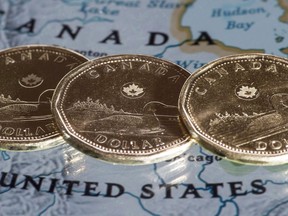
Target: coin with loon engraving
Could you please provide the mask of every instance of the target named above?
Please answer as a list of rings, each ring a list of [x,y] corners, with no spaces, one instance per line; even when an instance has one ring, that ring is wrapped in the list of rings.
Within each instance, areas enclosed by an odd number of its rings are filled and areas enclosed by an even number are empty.
[[[199,143],[211,151],[229,159],[250,164],[269,165],[283,164],[288,162],[288,60],[283,58],[265,54],[244,54],[224,57],[210,63],[196,71],[185,83],[181,92],[179,102],[180,112],[183,116],[186,125],[194,138],[198,139]]]
[[[178,106],[178,99],[182,86],[189,75],[187,71],[170,62],[153,57],[141,55],[117,55],[97,59],[83,64],[69,73],[58,85],[52,100],[53,112],[56,122],[68,143],[83,152],[99,159],[114,163],[132,164],[145,164],[162,161],[181,153],[191,146],[190,134],[185,130],[179,117]]]
[[[49,148],[64,142],[55,126],[51,111],[51,101],[54,89],[62,77],[69,71],[87,60],[85,57],[70,50],[53,46],[39,45],[31,45],[29,46],[21,46],[4,50],[0,52],[0,83],[0,148],[7,150],[17,150],[21,151],[38,150]]]

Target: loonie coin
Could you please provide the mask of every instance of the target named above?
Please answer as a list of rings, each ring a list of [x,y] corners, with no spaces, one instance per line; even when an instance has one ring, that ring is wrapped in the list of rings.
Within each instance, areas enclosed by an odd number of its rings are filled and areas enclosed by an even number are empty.
[[[251,164],[270,165],[288,163],[288,60],[283,58],[270,55],[260,54],[246,54],[225,57],[212,62],[201,68],[197,71],[186,81],[181,92],[179,102],[180,112],[187,127],[191,134],[195,138],[205,147],[211,151],[232,160]]]
[[[57,86],[52,102],[54,115],[57,123],[68,143],[83,152],[97,158],[110,162],[129,164],[146,164],[165,160],[185,151],[191,145],[190,136],[180,123],[178,108],[178,98],[183,84],[188,77],[189,73],[173,63],[152,57],[140,55],[118,55],[98,59],[85,63],[80,67],[70,72]]]
[[[0,68],[1,66],[0,77],[0,148],[8,150],[38,150],[52,147],[59,144],[64,141],[55,127],[51,111],[51,101],[54,89],[62,77],[69,71],[83,62],[88,60],[81,55],[69,50],[53,46],[39,45],[31,45],[29,46],[21,46],[4,50],[0,52]]]

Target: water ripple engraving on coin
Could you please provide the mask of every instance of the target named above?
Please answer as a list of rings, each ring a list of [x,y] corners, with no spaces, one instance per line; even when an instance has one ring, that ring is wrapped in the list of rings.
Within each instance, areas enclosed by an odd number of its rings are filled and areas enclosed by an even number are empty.
[[[194,138],[197,138],[201,144],[213,152],[234,160],[252,164],[272,165],[284,163],[288,162],[288,83],[288,62],[286,59],[270,55],[260,54],[248,54],[246,55],[238,55],[225,57],[210,63],[194,73],[185,83],[181,92],[179,103],[180,112],[183,116],[184,122]]]
[[[0,52],[0,63],[1,69],[0,78],[1,82],[0,89],[0,148],[8,150],[39,150],[55,146],[63,141],[58,131],[55,127],[51,111],[51,101],[54,89],[62,77],[69,71],[87,60],[86,58],[81,55],[69,50],[52,46],[40,45],[33,45],[31,46],[22,46],[4,50]]]
[[[140,164],[156,162],[172,157],[186,150],[191,145],[190,137],[182,125],[177,107],[179,94],[183,84],[190,74],[178,66],[166,61],[152,57],[139,55],[118,55],[94,60],[84,64],[66,76],[58,86],[53,98],[53,104],[56,121],[64,134],[64,138],[72,145],[81,151],[98,158],[111,162],[131,164]]]

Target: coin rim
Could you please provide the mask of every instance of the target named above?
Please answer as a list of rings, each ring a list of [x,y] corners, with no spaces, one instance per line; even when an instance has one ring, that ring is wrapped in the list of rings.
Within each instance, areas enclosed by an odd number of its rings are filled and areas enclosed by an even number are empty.
[[[66,88],[70,81],[75,78],[76,79],[79,74],[87,70],[92,66],[98,65],[102,62],[123,60],[127,60],[136,61],[138,57],[138,59],[144,58],[145,62],[148,62],[152,58],[156,60],[172,66],[177,67],[177,72],[182,75],[186,76],[186,80],[189,77],[190,73],[178,65],[171,62],[167,60],[162,59],[151,56],[139,54],[122,54],[118,55],[111,55],[91,60],[72,70],[64,77],[57,86],[52,98],[52,112],[56,123],[62,134],[64,139],[71,145],[82,152],[86,154],[109,163],[113,163],[131,165],[136,165],[156,163],[161,161],[170,159],[177,155],[181,154],[189,148],[193,142],[188,132],[182,138],[178,138],[172,145],[172,143],[167,147],[162,149],[157,152],[153,151],[139,156],[131,153],[128,156],[125,151],[125,155],[121,155],[121,153],[113,152],[107,152],[91,146],[91,142],[85,140],[85,138],[81,139],[72,132],[66,124],[65,120],[68,122],[61,109],[62,105],[62,98]],[[181,124],[185,130],[183,122],[182,124]]]
[[[288,162],[288,150],[277,155],[269,155],[265,152],[261,154],[252,153],[247,150],[245,151],[237,151],[227,148],[223,146],[221,141],[214,139],[216,141],[211,140],[211,136],[207,134],[203,134],[198,128],[197,124],[193,122],[193,118],[189,110],[188,98],[191,91],[192,83],[201,76],[207,72],[211,70],[217,66],[217,67],[226,62],[231,61],[247,60],[250,61],[261,58],[264,60],[271,60],[271,62],[279,62],[288,68],[288,60],[284,58],[273,55],[260,53],[253,53],[249,54],[239,54],[226,56],[215,60],[202,67],[197,70],[188,78],[184,84],[180,93],[178,104],[179,111],[183,119],[183,121],[191,135],[195,140],[205,148],[213,153],[230,160],[242,163],[256,165],[278,165],[283,164]]]

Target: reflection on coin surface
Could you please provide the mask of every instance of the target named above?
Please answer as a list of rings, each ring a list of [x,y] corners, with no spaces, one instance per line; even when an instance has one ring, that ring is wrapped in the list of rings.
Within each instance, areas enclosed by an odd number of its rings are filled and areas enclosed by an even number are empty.
[[[245,54],[225,57],[210,63],[197,71],[186,81],[181,92],[179,103],[180,111],[187,127],[193,136],[205,147],[213,152],[233,160],[253,164],[271,165],[284,163],[288,163],[288,62],[286,59],[264,54]]]
[[[180,67],[169,62],[152,57],[139,55],[118,55],[98,59],[85,63],[80,67],[70,72],[59,84],[53,97],[53,113],[59,126],[68,142],[81,151],[94,157],[110,162],[130,164],[146,164],[161,161],[181,153],[191,145],[190,137],[181,124],[177,107],[180,91],[189,73]]]
[[[0,88],[0,148],[10,150],[38,150],[53,147],[63,141],[59,133],[54,124],[51,111],[51,101],[54,89],[62,77],[69,71],[80,64],[86,61],[85,57],[74,52],[66,49],[51,46],[39,45],[34,45],[30,46],[22,46],[4,50],[0,52],[0,65],[1,69],[0,76],[1,83]]]

